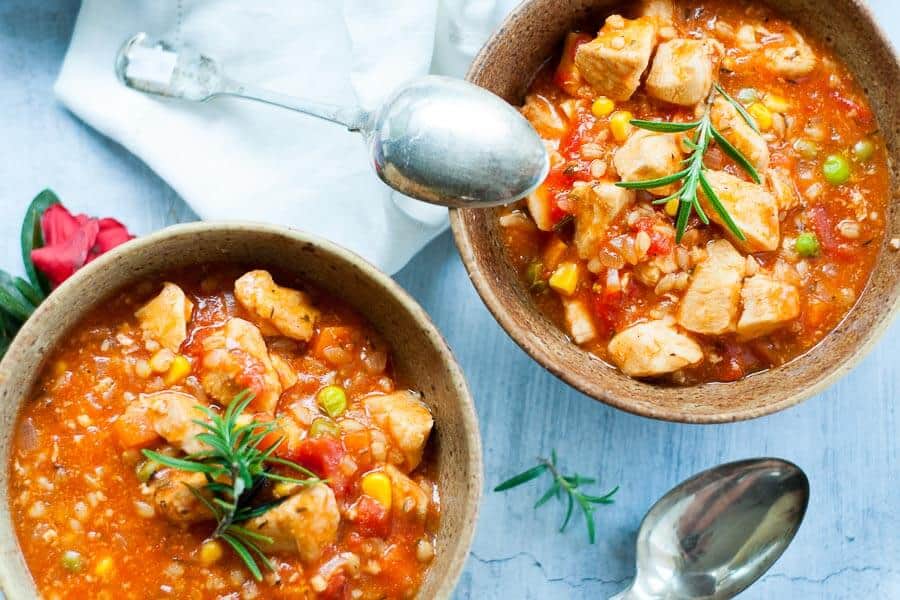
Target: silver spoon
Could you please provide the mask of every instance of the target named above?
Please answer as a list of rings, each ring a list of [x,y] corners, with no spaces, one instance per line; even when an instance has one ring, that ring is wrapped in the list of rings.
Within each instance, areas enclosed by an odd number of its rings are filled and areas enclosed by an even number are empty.
[[[644,518],[637,538],[637,573],[631,586],[610,600],[723,600],[733,597],[750,585],[771,567],[791,542],[803,519],[809,499],[808,478],[798,466],[782,460],[765,458],[728,463],[703,472],[676,486],[654,505]]]
[[[424,201],[445,206],[476,208],[505,204],[525,196],[542,182],[549,170],[549,158],[541,140],[529,123],[511,106],[490,92],[461,80],[428,75],[414,80],[396,92],[377,110],[368,112],[356,107],[343,107],[314,102],[253,87],[230,79],[214,60],[185,47],[180,48],[140,33],[125,42],[117,54],[115,68],[118,78],[127,86],[143,92],[192,101],[204,102],[220,96],[230,96],[259,101],[335,122],[362,134],[366,140],[376,172],[385,183],[403,193]]]

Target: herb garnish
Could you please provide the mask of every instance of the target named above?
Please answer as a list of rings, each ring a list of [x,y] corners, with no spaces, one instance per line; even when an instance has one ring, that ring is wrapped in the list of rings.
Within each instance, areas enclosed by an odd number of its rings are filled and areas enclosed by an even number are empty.
[[[650,131],[672,133],[696,130],[693,139],[683,141],[691,150],[691,154],[681,162],[685,167],[676,173],[656,179],[630,182],[618,182],[617,186],[630,189],[650,189],[681,181],[682,185],[674,194],[653,201],[653,204],[664,204],[674,199],[680,201],[676,217],[676,243],[680,242],[685,232],[690,214],[694,210],[703,224],[708,225],[709,221],[699,202],[697,192],[699,185],[709,202],[722,219],[727,228],[742,242],[746,239],[743,233],[721,202],[705,176],[707,169],[702,161],[711,140],[715,140],[721,149],[730,157],[757,183],[762,182],[759,174],[746,157],[726,139],[711,123],[710,108],[717,92],[732,105],[754,131],[759,132],[755,122],[742,106],[717,83],[708,98],[703,116],[696,121],[682,123],[640,120],[636,119],[629,121],[633,126]]]
[[[60,203],[57,197],[50,189],[45,189],[36,196],[27,208],[21,231],[21,245],[23,264],[29,280],[13,276],[0,269],[0,359],[4,355],[19,329],[50,292],[50,287],[45,277],[38,272],[31,258],[31,251],[43,245],[40,228],[40,216],[49,206]]]
[[[207,407],[199,406],[209,420],[193,420],[208,431],[197,436],[198,440],[210,446],[208,450],[176,458],[148,450],[142,452],[147,458],[168,467],[185,471],[203,473],[208,480],[202,491],[189,485],[190,490],[216,518],[217,526],[211,537],[221,539],[231,546],[257,580],[262,580],[262,575],[257,560],[265,567],[274,572],[274,566],[258,544],[271,544],[272,539],[243,527],[239,524],[261,515],[280,503],[282,499],[253,507],[250,502],[264,480],[273,480],[308,486],[324,482],[309,470],[293,462],[273,456],[283,437],[263,451],[260,446],[263,439],[274,432],[277,426],[275,421],[239,423],[238,419],[254,396],[245,390],[236,396],[221,416]],[[300,472],[306,479],[296,479],[269,472],[269,466],[280,465]],[[210,499],[202,492],[209,492]]]
[[[620,487],[616,485],[612,490],[601,496],[595,496],[587,494],[581,490],[579,486],[597,483],[595,479],[581,476],[576,473],[570,476],[563,475],[557,466],[557,456],[556,451],[552,449],[550,459],[540,458],[537,465],[505,481],[494,488],[494,492],[502,492],[521,485],[537,478],[545,473],[549,473],[553,479],[553,484],[538,500],[534,505],[535,509],[541,507],[554,497],[563,502],[562,494],[566,493],[567,503],[566,513],[559,531],[563,532],[569,524],[576,502],[584,515],[587,527],[589,540],[591,544],[595,543],[595,523],[593,515],[595,504],[612,504],[614,495]]]

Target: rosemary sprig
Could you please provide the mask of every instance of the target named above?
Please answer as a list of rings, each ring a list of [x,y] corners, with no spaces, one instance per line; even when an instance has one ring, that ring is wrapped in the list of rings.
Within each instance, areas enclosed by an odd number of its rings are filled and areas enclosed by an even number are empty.
[[[227,543],[242,560],[256,579],[261,580],[262,574],[257,561],[270,571],[275,568],[259,545],[273,542],[270,538],[247,529],[239,524],[264,513],[281,502],[279,501],[254,506],[249,503],[264,480],[276,480],[302,485],[314,485],[324,481],[300,465],[273,455],[283,438],[263,451],[259,446],[263,439],[274,431],[277,425],[275,421],[239,423],[239,417],[254,397],[251,393],[244,391],[237,395],[221,415],[204,406],[196,407],[205,413],[206,419],[192,421],[207,430],[196,438],[211,448],[179,459],[148,450],[142,451],[146,457],[164,466],[185,471],[203,473],[208,481],[202,490],[188,486],[192,492],[215,517],[217,525],[211,537],[220,539]],[[296,479],[269,472],[272,465],[280,465],[294,470],[303,475],[304,479]]]
[[[566,497],[566,513],[559,531],[563,532],[569,523],[576,503],[584,516],[587,527],[589,540],[591,544],[595,543],[596,529],[593,513],[596,504],[610,504],[614,502],[613,497],[620,487],[618,485],[602,496],[594,496],[586,493],[579,488],[583,485],[588,485],[596,483],[595,479],[581,476],[576,473],[570,476],[564,475],[557,466],[557,453],[553,450],[549,459],[539,457],[537,465],[505,481],[494,488],[494,492],[503,492],[533,480],[546,473],[550,474],[553,479],[552,485],[537,501],[534,505],[535,509],[541,507],[554,497],[563,502],[563,493]]]
[[[744,108],[717,83],[707,100],[703,116],[697,121],[681,123],[633,119],[629,122],[636,127],[654,132],[675,133],[695,130],[693,138],[685,143],[691,150],[690,155],[682,161],[683,169],[670,175],[650,180],[616,183],[620,187],[630,189],[651,189],[681,181],[681,187],[671,195],[655,200],[652,204],[664,204],[676,198],[680,203],[676,215],[676,243],[680,242],[685,232],[691,212],[695,211],[703,224],[710,223],[699,202],[697,191],[698,185],[727,228],[741,241],[747,239],[726,209],[709,183],[705,174],[707,170],[703,161],[711,140],[715,141],[723,151],[731,158],[758,184],[761,180],[759,174],[747,158],[729,142],[711,123],[710,107],[717,93],[732,105],[755,132],[760,132],[754,121]]]

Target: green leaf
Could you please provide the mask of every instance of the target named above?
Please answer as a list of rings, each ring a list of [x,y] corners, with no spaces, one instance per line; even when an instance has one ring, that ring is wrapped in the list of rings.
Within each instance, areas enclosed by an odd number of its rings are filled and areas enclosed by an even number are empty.
[[[503,482],[494,488],[493,492],[501,492],[518,486],[537,478],[547,470],[548,466],[544,464],[540,464]]]
[[[701,123],[698,121],[695,122],[681,123],[633,119],[629,122],[634,126],[649,131],[670,133],[668,132],[681,132],[688,131],[697,127]]]
[[[672,183],[681,179],[688,175],[690,169],[685,169],[663,177],[654,179],[628,182],[617,182],[615,186],[628,189],[650,189],[663,186]]]
[[[619,486],[615,486],[613,489],[606,494],[602,496],[596,496],[586,495],[582,496],[589,502],[597,504],[611,504],[614,502],[613,497],[617,492],[619,490]]]
[[[757,183],[761,183],[761,179],[756,169],[743,154],[739,151],[715,128],[711,127],[711,132],[713,137],[725,153],[730,157]]]
[[[559,530],[562,534],[567,526],[570,520],[571,516],[573,512],[574,502],[573,495],[569,493],[568,497],[566,514],[561,526]]]
[[[27,275],[34,288],[41,291],[44,297],[50,293],[51,287],[49,282],[44,275],[39,272],[34,265],[31,256],[32,249],[43,247],[43,242],[40,225],[40,217],[49,206],[60,203],[59,199],[51,189],[45,189],[34,198],[26,210],[21,231],[21,242],[22,258]]]
[[[23,296],[36,308],[44,299],[42,292],[40,290],[36,289],[27,281],[19,277],[15,277],[12,281],[13,285],[19,292]]]
[[[219,537],[228,543],[243,561],[254,577],[258,581],[262,581],[262,574],[255,561],[241,541],[229,534],[225,533],[221,533]]]
[[[687,223],[693,203],[692,201],[687,201],[682,197],[680,201],[679,207],[676,219],[676,243],[680,243],[681,240],[686,230]]]
[[[272,538],[247,529],[238,525],[233,524],[228,527],[228,531],[239,534],[243,538],[247,538],[259,542],[270,544],[274,541]]]
[[[739,240],[744,241],[746,238],[741,230],[733,220],[731,216],[721,203],[718,197],[708,181],[702,169],[699,174],[699,178],[700,184],[707,198],[710,203],[723,220],[728,228]]]
[[[555,483],[532,507],[536,509],[543,505],[558,494],[560,486]]]
[[[756,133],[760,133],[758,126],[752,116],[745,109],[742,104],[728,94],[720,84],[716,83],[714,88],[731,104],[732,104],[745,121]]]
[[[593,511],[589,503],[579,500],[579,504],[584,514],[588,530],[588,535],[590,544],[595,544],[595,522],[593,516]]]
[[[144,456],[165,466],[176,469],[193,472],[208,473],[212,474],[218,469],[214,466],[196,462],[186,459],[182,459],[168,456],[146,449],[142,451]]]
[[[22,322],[28,319],[33,312],[35,307],[27,300],[16,287],[12,278],[6,273],[0,270],[0,308],[4,309],[9,315]]]

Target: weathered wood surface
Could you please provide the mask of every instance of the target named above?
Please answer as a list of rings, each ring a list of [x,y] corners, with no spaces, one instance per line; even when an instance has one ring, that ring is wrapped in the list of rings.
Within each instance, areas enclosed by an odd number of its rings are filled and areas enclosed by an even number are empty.
[[[807,519],[789,550],[762,581],[742,595],[747,598],[900,599],[900,414],[895,403],[900,391],[900,323],[895,324],[867,359],[850,375],[823,394],[788,412],[746,423],[718,426],[683,426],[652,421],[615,411],[578,394],[536,366],[497,326],[469,284],[449,235],[444,233],[396,277],[429,311],[460,359],[476,399],[484,444],[486,481],[489,488],[555,446],[566,468],[601,477],[601,485],[621,484],[617,504],[598,510],[598,544],[589,546],[581,522],[577,518],[564,536],[555,532],[563,512],[552,503],[536,514],[531,507],[540,490],[531,486],[505,495],[486,492],[471,558],[457,590],[457,598],[599,598],[621,589],[632,574],[633,541],[641,516],[659,495],[694,472],[724,461],[763,455],[784,457],[801,465],[811,477],[812,497]],[[53,187],[74,210],[118,217],[140,234],[195,217],[173,191],[123,148],[95,133],[56,104],[50,91],[73,25],[78,3],[71,0],[8,0],[0,5],[0,141],[0,267],[19,271],[18,229],[25,204],[41,187]],[[872,2],[885,25],[900,39],[900,6],[890,0]]]

